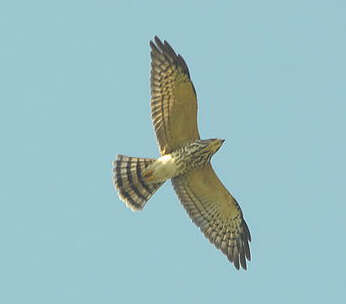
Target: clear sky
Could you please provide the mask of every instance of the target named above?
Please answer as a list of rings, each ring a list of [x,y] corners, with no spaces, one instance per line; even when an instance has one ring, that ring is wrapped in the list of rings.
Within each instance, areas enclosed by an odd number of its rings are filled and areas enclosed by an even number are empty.
[[[159,1],[3,1],[0,5],[0,85],[1,179],[0,204],[0,303],[341,303],[345,300],[346,280],[346,202],[345,198],[346,142],[346,5],[345,1]],[[199,129],[203,138],[218,137],[227,141],[213,159],[213,166],[226,186],[238,200],[252,234],[251,250],[253,258],[246,271],[237,271],[218,250],[207,241],[188,217],[168,181],[153,197],[142,212],[132,213],[116,196],[111,180],[111,163],[117,153],[133,156],[158,157],[158,152],[150,118],[149,102],[150,40],[155,35],[167,40],[187,61],[197,92],[199,103]]]

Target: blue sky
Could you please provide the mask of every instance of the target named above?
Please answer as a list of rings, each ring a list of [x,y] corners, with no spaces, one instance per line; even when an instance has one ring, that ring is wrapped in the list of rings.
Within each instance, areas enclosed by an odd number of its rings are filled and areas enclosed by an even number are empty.
[[[5,1],[0,4],[0,121],[1,144],[0,241],[0,303],[221,303],[340,303],[345,299],[346,277],[345,133],[346,91],[346,1],[259,1],[45,1]],[[191,222],[178,200],[170,184],[166,183],[148,203],[143,212],[133,213],[118,200],[111,183],[111,163],[117,153],[156,158],[158,152],[150,118],[149,101],[150,54],[148,42],[155,35],[167,40],[187,61],[197,92],[199,103],[199,129],[203,138],[218,137],[227,141],[213,159],[213,166],[226,186],[239,201],[253,237],[251,248],[253,258],[246,271],[236,271],[223,255],[208,242]]]

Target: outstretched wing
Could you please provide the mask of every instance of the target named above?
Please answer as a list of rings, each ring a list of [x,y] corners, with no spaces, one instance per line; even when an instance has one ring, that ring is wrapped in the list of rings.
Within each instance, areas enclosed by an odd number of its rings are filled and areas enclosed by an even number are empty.
[[[197,99],[193,83],[191,82],[188,68],[184,60],[181,55],[177,55],[169,44],[165,41],[162,43],[158,37],[154,37],[154,42],[150,40],[152,65],[151,66],[151,106],[152,120],[160,148],[161,155],[167,154],[188,142],[194,141],[200,138],[197,125]]]
[[[237,202],[226,189],[218,178],[210,164],[209,165],[190,171],[188,174],[179,176],[172,179],[173,186],[178,196],[192,220],[201,230],[208,239],[227,256],[238,270],[240,265],[246,270],[246,259],[250,261],[251,257],[250,255],[249,242],[251,239],[250,233],[246,223],[243,218],[242,212]]]

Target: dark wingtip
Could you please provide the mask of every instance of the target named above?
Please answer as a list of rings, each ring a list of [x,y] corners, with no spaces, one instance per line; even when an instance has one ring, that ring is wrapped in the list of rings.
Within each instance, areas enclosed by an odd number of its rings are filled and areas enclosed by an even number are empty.
[[[247,266],[245,257],[244,253],[241,253],[240,258],[240,263],[243,269],[246,270],[247,270]]]
[[[156,35],[155,35],[151,41],[150,39],[150,44],[153,44],[157,42],[157,41],[161,41],[159,37]]]
[[[162,43],[162,41],[156,34],[153,39],[149,42],[151,48],[154,53],[156,52],[165,56],[167,60],[179,67],[181,68],[183,72],[187,74],[187,75],[190,80],[190,73],[187,65],[183,57],[179,54],[175,53],[174,49],[171,46],[165,39]]]
[[[155,34],[154,39],[155,43],[157,41],[161,41],[159,37],[156,35]]]
[[[162,49],[164,45],[158,36],[156,36],[155,35],[154,40],[156,44],[159,48],[160,50],[164,50]]]
[[[238,256],[236,257],[235,257],[234,261],[234,265],[237,270],[241,269],[240,268],[239,260],[239,256]]]

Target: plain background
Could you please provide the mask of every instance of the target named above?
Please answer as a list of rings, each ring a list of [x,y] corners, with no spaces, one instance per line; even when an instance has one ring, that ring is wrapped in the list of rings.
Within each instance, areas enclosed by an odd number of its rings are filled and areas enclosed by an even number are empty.
[[[345,134],[346,68],[346,1],[334,1],[72,1],[3,1],[0,5],[0,114],[1,150],[0,271],[0,303],[306,303],[341,303],[345,300],[346,280]],[[253,258],[246,271],[236,271],[226,258],[207,241],[189,219],[168,181],[140,213],[132,213],[117,198],[111,182],[111,163],[117,153],[156,158],[158,152],[150,118],[149,101],[149,78],[150,66],[149,41],[155,35],[167,40],[188,63],[199,99],[199,128],[203,138],[217,137],[226,139],[224,146],[213,158],[213,164],[220,178],[240,203],[253,237],[251,248]]]

